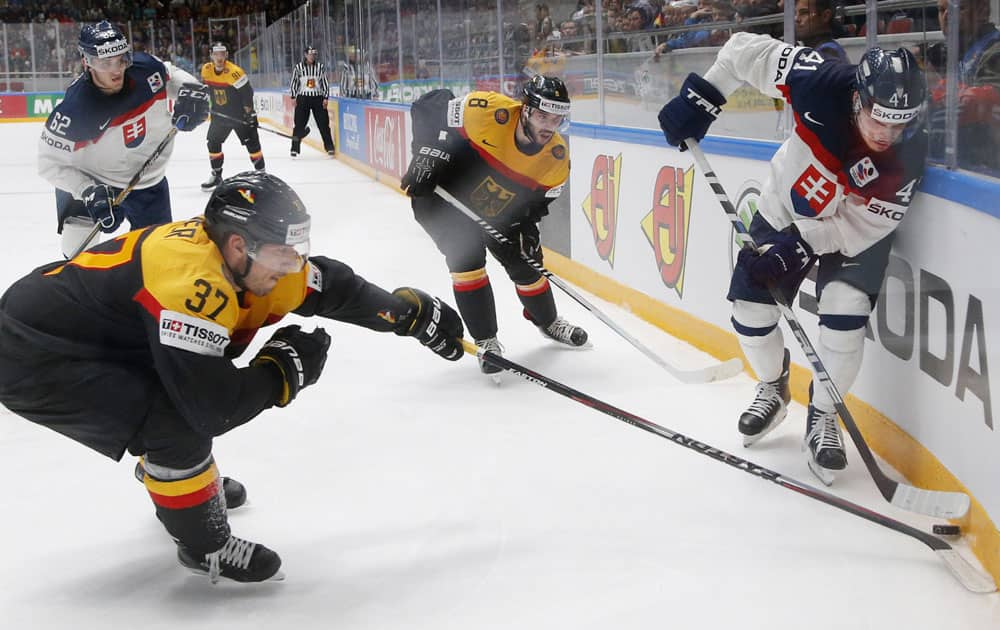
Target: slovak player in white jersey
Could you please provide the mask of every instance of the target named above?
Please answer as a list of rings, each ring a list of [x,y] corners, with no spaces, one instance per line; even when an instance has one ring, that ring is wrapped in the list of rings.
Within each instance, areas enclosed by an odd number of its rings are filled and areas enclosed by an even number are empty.
[[[790,397],[788,385],[789,358],[778,323],[780,315],[768,288],[774,286],[790,305],[798,286],[818,258],[819,336],[817,351],[835,384],[843,394],[851,387],[860,369],[867,320],[880,292],[894,232],[904,217],[923,172],[928,145],[922,112],[927,89],[924,75],[908,50],[886,51],[876,47],[867,51],[857,66],[825,58],[810,48],[790,45],[764,35],[738,33],[729,40],[704,76],[689,74],[679,94],[662,108],[658,119],[669,143],[678,146],[687,138],[702,139],[729,95],[745,82],[767,95],[789,101],[795,116],[795,130],[775,154],[750,231],[760,251],[742,250],[731,279],[728,297],[733,303],[732,322],[745,355],[759,378],[755,399],[740,418],[738,427],[746,446],[753,444],[783,420]],[[833,401],[824,386],[811,387],[805,438],[811,470],[828,486],[837,471],[846,467],[846,455]]]
[[[38,142],[38,173],[56,187],[58,230],[62,235],[63,254],[68,257],[82,244],[96,222],[103,232],[112,233],[128,218],[132,230],[172,220],[168,185],[165,177],[166,165],[173,146],[172,140],[145,171],[132,191],[117,208],[113,201],[154,152],[173,126],[188,132],[206,119],[209,111],[208,90],[189,73],[145,53],[132,53],[130,44],[119,28],[106,21],[81,28],[79,47],[85,71],[68,87],[64,98],[49,117]],[[173,116],[167,106],[172,98],[175,102]]]

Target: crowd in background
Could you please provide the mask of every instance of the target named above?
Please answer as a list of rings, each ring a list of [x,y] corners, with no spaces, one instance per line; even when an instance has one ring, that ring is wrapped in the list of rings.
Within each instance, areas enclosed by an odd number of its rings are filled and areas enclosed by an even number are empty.
[[[0,6],[0,19],[5,25],[7,44],[6,67],[0,64],[0,70],[9,71],[13,77],[30,72],[76,74],[81,68],[76,42],[80,23],[91,23],[106,19],[121,25],[124,31],[131,22],[132,43],[135,49],[152,53],[189,71],[206,60],[212,41],[223,41],[233,46],[237,41],[237,29],[234,22],[216,24],[210,29],[209,18],[242,18],[240,36],[245,41],[252,39],[259,29],[295,9],[305,0],[267,0],[260,2],[240,0],[144,0],[129,3],[123,0],[59,2],[7,0],[6,6]]]

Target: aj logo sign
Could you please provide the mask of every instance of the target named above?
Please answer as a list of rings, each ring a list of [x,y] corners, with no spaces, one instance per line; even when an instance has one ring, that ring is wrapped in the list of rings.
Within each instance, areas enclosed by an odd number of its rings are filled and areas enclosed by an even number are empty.
[[[641,227],[652,249],[657,267],[662,281],[666,286],[675,290],[679,297],[683,297],[683,289],[688,237],[689,232],[694,174],[694,166],[686,170],[668,166],[660,169],[654,186],[652,208],[641,221]]]
[[[608,155],[599,155],[595,158],[592,170],[590,192],[582,203],[582,209],[591,229],[597,252],[601,259],[607,261],[613,269],[614,265],[615,241],[619,200],[622,157],[620,153],[615,157]]]

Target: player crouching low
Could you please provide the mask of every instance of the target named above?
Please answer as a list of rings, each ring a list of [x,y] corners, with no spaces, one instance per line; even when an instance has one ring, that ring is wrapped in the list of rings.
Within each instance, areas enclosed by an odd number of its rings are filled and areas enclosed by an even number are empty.
[[[457,99],[449,89],[433,90],[416,101],[411,108],[414,133],[411,162],[401,184],[411,198],[414,216],[445,257],[459,311],[479,348],[501,354],[494,296],[486,267],[486,250],[501,263],[514,284],[525,315],[545,337],[576,348],[587,343],[587,332],[559,317],[549,280],[524,258],[542,263],[542,249],[538,223],[548,212],[548,205],[560,194],[569,174],[568,148],[559,132],[570,112],[569,91],[559,78],[537,75],[525,84],[521,103],[496,92],[473,92]],[[503,234],[510,242],[501,244],[485,234],[484,228],[433,192],[438,185]],[[498,368],[480,360],[480,370],[497,378]]]
[[[231,535],[225,501],[238,498],[221,478],[212,453],[213,439],[253,419],[265,409],[290,405],[303,389],[317,382],[326,363],[331,338],[321,328],[307,333],[294,324],[277,330],[246,367],[237,368],[232,361],[244,352],[259,329],[292,314],[330,318],[375,330],[414,337],[443,358],[456,361],[464,355],[458,341],[464,331],[458,314],[445,303],[417,289],[405,287],[388,292],[364,280],[343,262],[309,254],[310,217],[296,193],[278,177],[255,171],[223,180],[210,197],[204,217],[134,231],[94,247],[69,261],[47,264],[14,283],[0,299],[0,402],[17,415],[58,432],[117,461],[127,452],[143,456],[142,478],[159,519],[176,542],[180,563],[194,571],[246,583],[280,578],[280,557],[266,546]]]
[[[867,51],[857,66],[826,58],[809,48],[792,46],[766,36],[738,33],[728,41],[705,76],[688,75],[679,95],[663,107],[658,118],[669,143],[677,145],[687,138],[701,139],[727,99],[744,81],[769,96],[787,99],[795,114],[795,130],[771,159],[771,170],[749,229],[760,250],[742,250],[731,279],[728,297],[733,303],[732,322],[744,353],[760,380],[755,400],[739,419],[738,429],[749,447],[783,421],[789,399],[789,358],[778,323],[780,313],[771,294],[772,289],[790,305],[802,280],[818,258],[817,292],[820,333],[816,351],[841,395],[848,391],[860,371],[868,317],[878,298],[888,261],[894,232],[904,217],[923,172],[928,143],[922,113],[926,91],[925,78],[908,50],[886,51],[876,47]],[[827,485],[848,462],[830,388],[813,378],[803,447],[809,450],[809,468]]]

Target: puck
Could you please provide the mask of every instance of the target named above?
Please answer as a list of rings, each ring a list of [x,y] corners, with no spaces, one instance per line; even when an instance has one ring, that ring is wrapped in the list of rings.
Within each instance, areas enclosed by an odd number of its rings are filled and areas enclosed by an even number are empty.
[[[958,525],[944,524],[935,524],[932,528],[932,532],[938,535],[953,536],[957,536],[961,534],[961,530]]]

